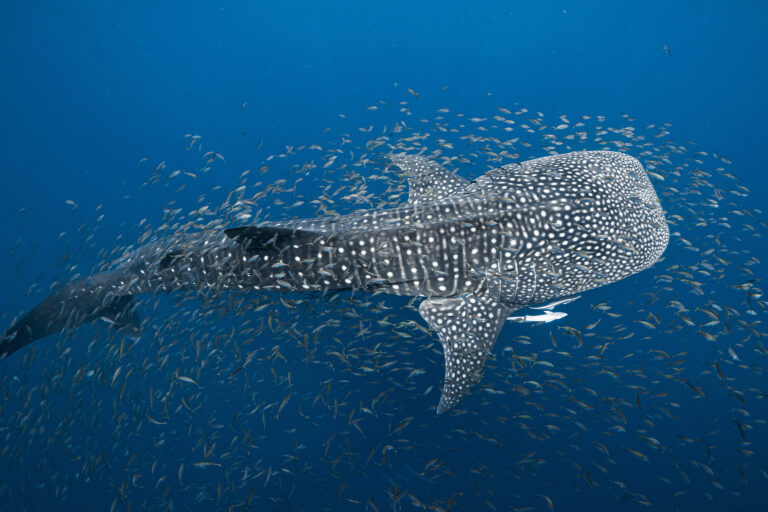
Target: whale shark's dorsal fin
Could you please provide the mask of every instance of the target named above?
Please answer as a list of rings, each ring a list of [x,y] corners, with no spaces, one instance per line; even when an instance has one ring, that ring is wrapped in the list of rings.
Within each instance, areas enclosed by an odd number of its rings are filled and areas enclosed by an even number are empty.
[[[419,311],[432,329],[436,331],[443,346],[445,361],[445,380],[441,398],[436,413],[441,414],[455,406],[481,377],[482,371],[500,331],[512,309],[485,295],[466,294],[457,297],[443,298],[430,298],[421,303]]]
[[[421,156],[401,154],[391,156],[391,163],[401,168],[408,180],[409,188],[409,194],[408,205],[416,205],[446,198],[464,189],[469,181],[456,175],[438,163]]]
[[[238,227],[228,228],[224,230],[225,234],[231,239],[242,245],[248,254],[255,253],[259,253],[266,249],[274,249],[279,250],[290,244],[311,244],[323,235],[317,232],[307,230],[284,227],[260,226],[246,226],[244,227]]]

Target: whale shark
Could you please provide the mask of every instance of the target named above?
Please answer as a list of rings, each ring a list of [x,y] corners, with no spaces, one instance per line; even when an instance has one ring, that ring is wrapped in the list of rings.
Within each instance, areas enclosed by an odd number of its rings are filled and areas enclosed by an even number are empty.
[[[173,235],[148,243],[124,255],[105,271],[69,282],[10,326],[0,344],[0,357],[5,357],[38,339],[102,319],[124,335],[139,336],[141,324],[134,299],[137,295],[182,290],[222,290],[298,291],[361,290],[424,298],[417,309],[442,344],[445,362],[444,382],[437,414],[453,409],[478,381],[506,320],[517,310],[551,301],[566,303],[569,297],[612,283],[648,268],[662,256],[670,237],[665,215],[649,177],[639,161],[626,153],[606,151],[581,151],[538,158],[493,169],[469,181],[435,161],[419,155],[395,154],[389,158],[407,177],[409,189],[408,201],[394,208],[368,210],[347,215],[272,222]]]

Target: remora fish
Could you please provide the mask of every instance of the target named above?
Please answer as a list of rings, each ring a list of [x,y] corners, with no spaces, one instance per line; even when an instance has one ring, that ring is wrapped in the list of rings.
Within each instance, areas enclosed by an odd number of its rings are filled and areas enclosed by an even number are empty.
[[[37,339],[102,318],[123,332],[138,335],[139,323],[132,300],[136,294],[183,289],[324,291],[334,289],[382,290],[393,294],[425,297],[419,308],[420,314],[437,333],[445,351],[445,383],[437,410],[440,414],[455,406],[478,380],[501,329],[510,313],[523,307],[574,295],[618,280],[649,267],[663,254],[670,234],[656,194],[642,165],[633,157],[618,152],[594,151],[549,156],[494,169],[471,182],[420,156],[397,154],[391,160],[409,176],[409,200],[399,207],[330,218],[307,219],[172,236],[139,248],[117,261],[111,270],[71,282],[30,311],[8,330],[0,346],[0,355],[7,355]]]

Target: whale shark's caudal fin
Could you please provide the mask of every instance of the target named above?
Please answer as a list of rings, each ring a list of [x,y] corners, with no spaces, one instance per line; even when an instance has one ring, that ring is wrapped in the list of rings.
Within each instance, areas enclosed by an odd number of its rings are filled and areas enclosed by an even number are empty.
[[[140,320],[135,310],[135,304],[131,295],[115,295],[110,284],[117,274],[113,272],[106,272],[70,283],[57,292],[44,300],[10,327],[0,341],[0,359],[39,339],[46,336],[75,328],[83,324],[101,319],[126,336],[136,337],[140,335]]]
[[[456,405],[481,378],[482,371],[500,331],[512,309],[485,295],[466,294],[457,297],[443,298],[430,298],[421,303],[419,311],[432,329],[436,331],[443,346],[445,361],[445,380],[441,398],[437,410],[437,414],[442,414]]]

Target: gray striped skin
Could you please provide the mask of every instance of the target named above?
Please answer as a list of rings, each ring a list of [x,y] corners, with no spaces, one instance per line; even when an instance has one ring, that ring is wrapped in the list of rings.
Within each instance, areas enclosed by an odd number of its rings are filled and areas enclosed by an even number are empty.
[[[572,153],[541,158],[492,170],[470,183],[425,158],[401,155],[392,158],[409,178],[410,199],[401,207],[333,218],[278,222],[238,231],[210,232],[172,237],[138,249],[117,262],[115,270],[74,283],[53,303],[75,306],[82,297],[99,294],[111,297],[180,289],[319,290],[342,289],[382,290],[394,294],[426,297],[418,310],[443,343],[446,365],[445,383],[437,413],[453,408],[478,380],[507,316],[519,308],[583,292],[637,273],[654,263],[665,250],[669,234],[664,215],[648,177],[638,160],[621,153],[599,151]],[[82,311],[66,322],[69,327],[93,318],[94,311]],[[46,316],[36,307],[29,318]],[[27,331],[44,332],[28,325]]]

